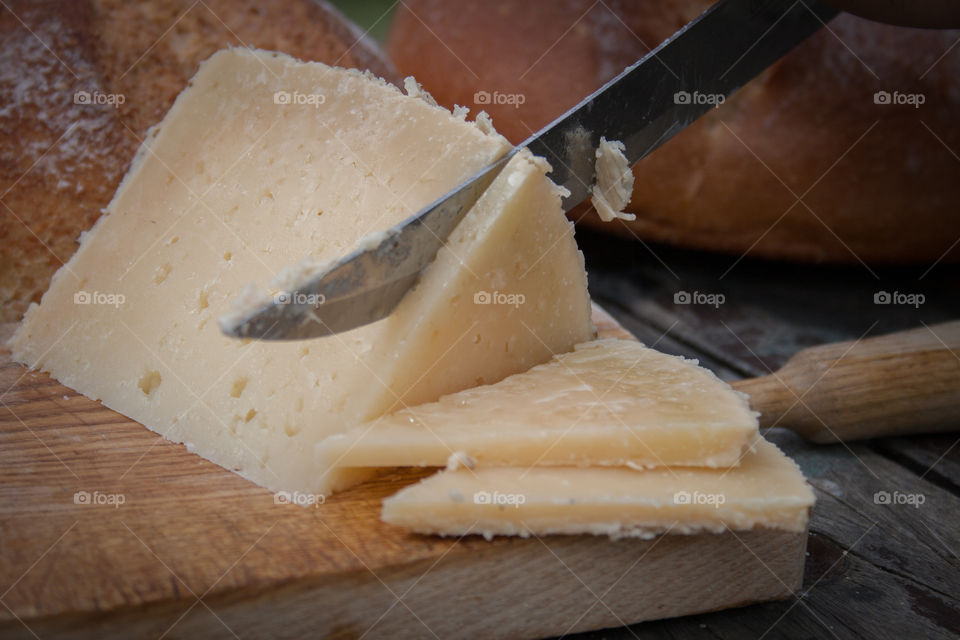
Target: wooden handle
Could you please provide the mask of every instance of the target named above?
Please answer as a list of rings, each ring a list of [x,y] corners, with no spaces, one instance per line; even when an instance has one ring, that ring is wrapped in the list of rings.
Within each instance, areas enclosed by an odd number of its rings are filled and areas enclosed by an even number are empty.
[[[812,442],[826,443],[884,436],[947,431],[960,428],[960,320],[853,342],[844,342],[805,349],[795,355],[775,374],[733,383],[735,388],[750,395],[752,407],[761,413],[761,427],[778,426],[790,428]]]

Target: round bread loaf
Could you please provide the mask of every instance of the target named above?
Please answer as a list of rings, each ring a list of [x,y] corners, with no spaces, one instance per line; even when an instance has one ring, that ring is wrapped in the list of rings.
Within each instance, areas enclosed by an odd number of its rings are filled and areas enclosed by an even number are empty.
[[[635,186],[628,210],[638,216],[634,222],[602,222],[584,207],[572,214],[588,224],[624,234],[690,247],[801,261],[927,263],[960,258],[960,48],[954,47],[960,32],[897,28],[843,14],[721,105],[635,166]],[[487,109],[499,131],[517,143],[567,110],[707,8],[711,1],[636,0],[595,3],[590,0],[568,0],[546,3],[517,0],[448,3],[441,0],[408,0],[398,8],[387,51],[402,74],[414,74],[441,104]]]
[[[204,59],[226,46],[248,46],[281,51],[302,59],[370,70],[393,81],[393,69],[359,31],[326,5],[314,0],[281,0],[266,3],[255,0],[150,0],[131,2],[125,0],[7,1],[7,9],[0,10],[0,36],[3,42],[0,70],[0,297],[0,321],[17,320],[31,301],[38,301],[54,272],[74,253],[80,233],[91,227],[111,198],[148,128],[159,121]]]

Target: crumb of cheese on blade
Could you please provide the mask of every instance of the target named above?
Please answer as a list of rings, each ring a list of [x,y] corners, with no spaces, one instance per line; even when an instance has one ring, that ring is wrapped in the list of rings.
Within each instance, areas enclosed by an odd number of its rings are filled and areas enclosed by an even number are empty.
[[[431,94],[424,89],[416,80],[413,76],[409,76],[404,79],[404,89],[408,97],[419,98],[431,106],[438,106],[438,104]]]
[[[492,119],[486,112],[481,110],[476,116],[474,121],[476,125],[480,130],[482,132],[486,134],[491,134],[495,131]]]
[[[595,167],[596,181],[592,191],[592,202],[602,220],[608,222],[618,218],[624,220],[635,220],[636,215],[624,213],[623,209],[630,201],[634,181],[634,177],[627,159],[624,154],[625,146],[621,141],[609,141],[601,137],[601,142],[596,152],[596,163]]]
[[[324,263],[307,256],[298,263],[284,267],[273,278],[267,291],[262,291],[253,283],[248,283],[233,300],[229,311],[218,318],[219,325],[223,331],[231,333],[251,315],[277,302],[281,294],[289,294],[300,290],[314,277],[329,267],[329,263]]]

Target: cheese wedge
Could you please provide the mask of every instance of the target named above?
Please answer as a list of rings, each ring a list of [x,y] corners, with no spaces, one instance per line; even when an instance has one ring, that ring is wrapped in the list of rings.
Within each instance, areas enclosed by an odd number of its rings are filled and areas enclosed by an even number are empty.
[[[483,123],[466,122],[463,109],[456,116],[364,73],[297,61],[280,54],[233,48],[216,54],[204,64],[159,126],[149,134],[104,216],[83,238],[76,254],[57,274],[39,306],[33,305],[10,343],[16,360],[52,373],[55,378],[203,456],[270,489],[324,494],[356,480],[356,473],[327,473],[315,463],[314,446],[323,438],[381,414],[523,371],[593,336],[583,262],[560,204],[560,190],[545,177],[548,166],[528,153],[517,154],[460,225],[416,288],[388,319],[339,335],[301,343],[259,343],[226,338],[215,321],[230,310],[231,301],[250,282],[264,283],[305,257],[322,263],[340,257],[370,234],[403,220],[503,154],[510,144]],[[503,294],[523,304],[500,304]]]
[[[419,533],[450,535],[481,534],[488,538],[497,535],[595,534],[616,537],[652,537],[661,533],[684,534],[768,528],[800,532],[805,531],[814,496],[798,467],[772,444],[760,438],[754,451],[745,456],[741,465],[730,469],[665,468],[640,471],[620,468],[495,468],[443,471],[406,488],[383,502],[382,520]]]
[[[318,446],[318,457],[324,466],[361,467],[418,466],[443,466],[453,452],[469,465],[486,466],[612,465],[641,467],[674,466],[728,467],[736,465],[747,446],[758,433],[757,413],[751,411],[746,397],[691,360],[661,353],[630,340],[602,339],[575,346],[575,351],[555,356],[551,361],[487,386],[476,387],[443,397],[437,402],[406,408],[327,439]]]

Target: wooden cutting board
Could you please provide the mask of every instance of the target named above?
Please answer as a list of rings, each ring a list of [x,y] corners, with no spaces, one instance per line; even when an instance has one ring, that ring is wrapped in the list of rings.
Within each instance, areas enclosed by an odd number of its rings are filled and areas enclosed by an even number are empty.
[[[379,521],[380,500],[430,472],[422,470],[385,470],[373,481],[332,497],[315,508],[275,504],[274,495],[156,435],[139,424],[13,362],[6,350],[0,352],[0,567],[0,633],[2,637],[140,638],[155,637],[400,638],[535,638],[697,613],[791,596],[801,585],[807,535],[766,530],[612,541],[606,537],[568,536],[485,540],[476,536],[448,539],[409,534]],[[602,336],[631,337],[597,307],[593,316]]]

